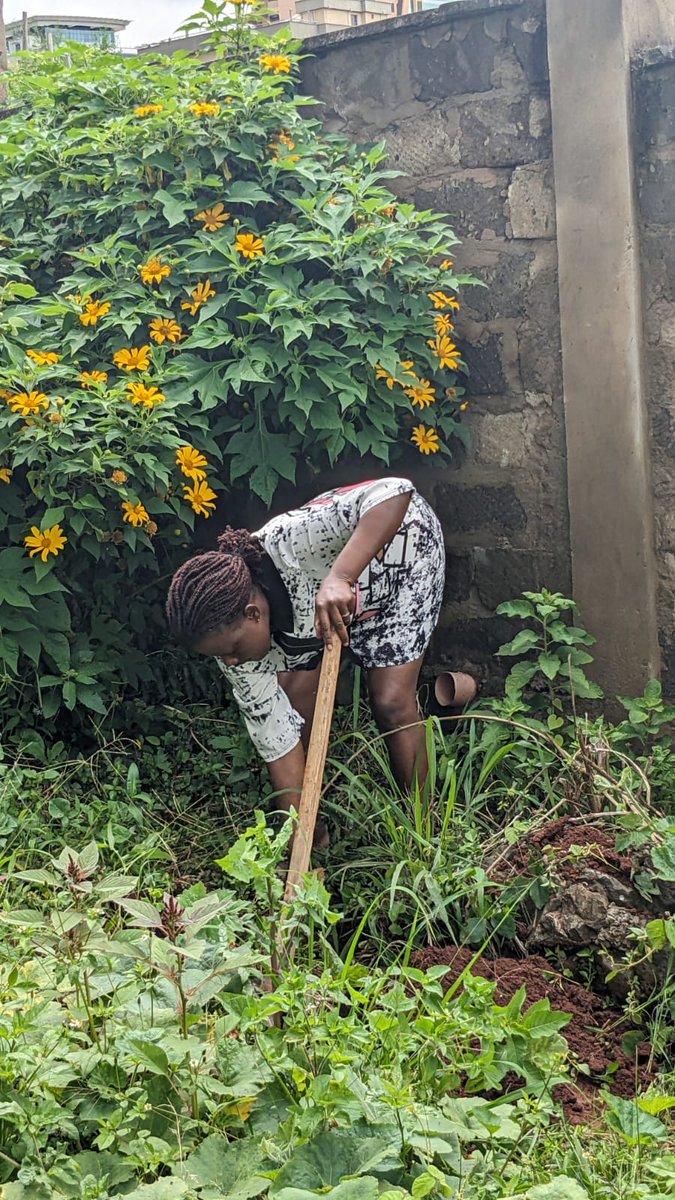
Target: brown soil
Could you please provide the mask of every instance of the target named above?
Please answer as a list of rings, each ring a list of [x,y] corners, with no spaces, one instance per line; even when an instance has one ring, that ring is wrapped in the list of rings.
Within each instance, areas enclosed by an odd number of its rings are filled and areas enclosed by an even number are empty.
[[[571,1014],[571,1020],[561,1032],[566,1039],[575,1060],[588,1066],[592,1077],[577,1075],[573,1084],[556,1087],[556,1095],[572,1123],[587,1123],[595,1114],[599,1086],[605,1086],[620,1096],[629,1097],[635,1094],[636,1064],[623,1050],[622,1040],[628,1029],[619,1012],[608,1010],[599,998],[579,984],[560,975],[544,957],[532,955],[522,959],[505,957],[479,960],[472,968],[472,974],[496,981],[495,1002],[504,1006],[521,987],[525,987],[529,1003],[548,997],[554,1009]],[[448,965],[451,969],[443,979],[448,988],[474,958],[472,951],[451,946],[422,950],[412,960],[417,968],[424,969],[437,965]],[[648,1083],[647,1062],[650,1052],[650,1045],[642,1042],[637,1051],[641,1088]],[[615,1063],[619,1069],[612,1072]]]
[[[630,858],[619,854],[615,849],[615,834],[601,825],[574,823],[566,816],[547,824],[534,833],[525,837],[509,855],[507,861],[497,865],[493,877],[498,878],[529,873],[532,860],[554,858],[556,873],[567,880],[574,881],[583,869],[593,865],[602,868],[604,872],[630,884],[633,864]],[[574,847],[582,848],[583,853],[579,853]]]

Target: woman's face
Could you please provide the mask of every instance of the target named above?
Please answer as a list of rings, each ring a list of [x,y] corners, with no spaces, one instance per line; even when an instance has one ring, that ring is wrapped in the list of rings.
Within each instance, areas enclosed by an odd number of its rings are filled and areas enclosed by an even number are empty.
[[[251,601],[247,606],[242,616],[228,625],[204,635],[194,646],[195,651],[200,654],[219,657],[227,667],[234,667],[243,663],[260,660],[270,651],[271,641],[269,606],[265,595],[257,589]]]

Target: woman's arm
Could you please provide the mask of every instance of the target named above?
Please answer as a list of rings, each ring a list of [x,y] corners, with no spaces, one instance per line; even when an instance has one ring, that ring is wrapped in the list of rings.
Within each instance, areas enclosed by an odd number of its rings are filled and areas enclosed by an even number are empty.
[[[274,802],[277,810],[289,812],[292,806],[298,811],[305,766],[305,755],[303,746],[300,740],[295,747],[282,757],[267,764],[270,780],[275,793]]]
[[[317,636],[323,639],[327,648],[331,647],[333,631],[337,634],[342,644],[347,645],[349,638],[345,621],[353,612],[355,605],[353,586],[366,566],[393,537],[403,521],[409,505],[412,492],[406,492],[383,501],[372,508],[360,519],[354,532],[335,561],[331,570],[317,593],[315,627]]]

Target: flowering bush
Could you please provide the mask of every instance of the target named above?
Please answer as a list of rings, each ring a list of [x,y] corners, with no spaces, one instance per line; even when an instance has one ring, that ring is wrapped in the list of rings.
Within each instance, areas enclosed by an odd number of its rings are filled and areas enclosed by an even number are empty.
[[[456,238],[441,219],[398,202],[385,185],[384,147],[356,148],[300,115],[307,98],[295,93],[296,44],[247,32],[243,3],[230,21],[208,0],[204,17],[214,29],[220,54],[208,70],[188,57],[131,59],[87,50],[32,56],[10,79],[15,113],[3,122],[0,149],[0,513],[5,545],[0,552],[0,649],[7,700],[19,724],[29,711],[52,717],[62,703],[104,715],[121,687],[162,681],[144,653],[159,634],[163,583],[197,522],[211,517],[220,494],[246,487],[269,504],[281,479],[295,482],[297,466],[315,475],[340,458],[369,454],[387,465],[407,450],[442,460],[460,424],[459,351],[452,341],[458,284],[448,252]]]

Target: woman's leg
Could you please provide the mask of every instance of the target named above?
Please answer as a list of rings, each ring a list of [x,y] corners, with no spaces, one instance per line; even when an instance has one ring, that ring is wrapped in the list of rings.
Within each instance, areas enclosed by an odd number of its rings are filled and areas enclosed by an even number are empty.
[[[368,685],[373,715],[381,732],[388,734],[386,741],[393,772],[399,786],[406,790],[411,790],[415,777],[421,786],[425,783],[428,768],[425,745],[425,732],[417,704],[417,685],[423,655],[412,662],[403,665],[370,668],[368,672]]]
[[[309,671],[290,671],[278,673],[279,684],[287,695],[294,708],[304,719],[302,742],[305,753],[308,746],[312,726],[317,693],[320,668]],[[330,840],[325,823],[319,818],[316,823],[313,846],[313,850],[324,850],[329,846]]]

